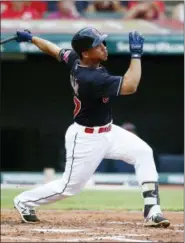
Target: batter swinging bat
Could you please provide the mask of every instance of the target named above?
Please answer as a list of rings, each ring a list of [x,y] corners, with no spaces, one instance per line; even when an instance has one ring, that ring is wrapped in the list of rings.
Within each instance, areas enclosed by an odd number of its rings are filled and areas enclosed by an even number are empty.
[[[4,44],[13,40],[16,40],[17,36],[14,35],[14,36],[9,37],[1,41],[0,40],[0,44]]]

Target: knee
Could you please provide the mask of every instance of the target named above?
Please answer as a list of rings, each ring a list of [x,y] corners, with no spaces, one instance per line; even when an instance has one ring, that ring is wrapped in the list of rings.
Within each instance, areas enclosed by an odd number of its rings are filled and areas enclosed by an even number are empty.
[[[147,155],[153,158],[153,150],[147,143],[146,150]]]
[[[141,156],[153,157],[153,150],[148,144],[144,142],[140,148],[140,152]]]
[[[146,149],[147,153],[153,156],[153,150],[147,143]]]
[[[80,182],[75,182],[77,183],[73,182],[69,182],[68,184],[67,182],[65,189],[64,188],[63,194],[67,196],[72,196],[79,193],[82,189],[84,187],[84,183]]]

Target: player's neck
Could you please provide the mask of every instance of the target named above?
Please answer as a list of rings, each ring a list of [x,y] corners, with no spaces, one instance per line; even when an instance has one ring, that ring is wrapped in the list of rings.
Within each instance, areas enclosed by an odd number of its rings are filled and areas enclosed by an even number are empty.
[[[87,67],[97,68],[101,65],[100,64],[99,62],[97,63],[96,63],[91,60],[80,60],[80,65]]]

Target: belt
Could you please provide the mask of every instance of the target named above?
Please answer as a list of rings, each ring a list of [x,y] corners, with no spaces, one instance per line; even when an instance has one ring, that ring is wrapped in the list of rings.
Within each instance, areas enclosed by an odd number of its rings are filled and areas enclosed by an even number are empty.
[[[100,127],[97,132],[97,133],[101,133],[108,132],[111,130],[111,124],[106,127]],[[89,128],[87,127],[84,129],[85,133],[91,133],[91,134],[95,132],[95,128]]]

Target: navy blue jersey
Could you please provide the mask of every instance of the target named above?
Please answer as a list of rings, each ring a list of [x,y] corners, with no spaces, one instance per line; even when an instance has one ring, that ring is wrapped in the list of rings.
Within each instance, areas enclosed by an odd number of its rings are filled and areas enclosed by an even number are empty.
[[[120,94],[120,89],[122,84],[123,76],[112,76],[108,74],[106,68],[102,67],[97,68],[87,67],[80,65],[80,61],[77,54],[72,50],[66,49],[62,49],[60,53],[60,60],[65,62],[69,66],[70,70],[70,77],[71,85],[73,89],[74,93],[74,102],[75,106],[74,113],[74,121],[81,125],[91,127],[98,126],[102,126],[111,122],[112,120],[112,114],[110,102],[110,97],[116,96]]]

